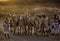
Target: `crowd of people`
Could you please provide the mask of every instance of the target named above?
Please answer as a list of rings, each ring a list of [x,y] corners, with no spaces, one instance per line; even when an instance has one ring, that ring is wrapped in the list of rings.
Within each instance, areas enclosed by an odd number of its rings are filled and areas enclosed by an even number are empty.
[[[41,15],[29,15],[31,14],[27,15],[23,15],[23,14],[18,16],[16,15],[17,16],[12,16],[8,18],[9,17],[6,17],[4,23],[3,21],[4,33],[5,37],[7,35],[9,39],[9,31],[14,34],[23,35],[48,35],[55,34],[55,35],[59,34],[60,28],[60,16],[56,14],[55,14],[51,16]]]
[[[20,13],[19,14],[17,13],[15,14],[15,11],[14,14],[11,14],[11,15],[7,16],[8,17],[4,16],[4,20],[3,20],[4,22],[3,22],[3,27],[4,27],[4,35],[5,35],[5,37],[8,37],[9,38],[9,35],[10,33],[13,33],[13,35],[41,35],[41,36],[45,36],[45,35],[52,35],[52,34],[55,34],[55,35],[59,34],[60,31],[60,17],[58,13],[60,13],[58,9],[56,11],[55,9],[52,9],[50,8],[50,9],[46,9],[46,8],[41,10],[39,9],[39,10],[36,8],[34,10],[31,10],[31,11],[21,12],[21,14]],[[43,13],[45,13],[43,14]],[[6,18],[5,17],[6,17]]]

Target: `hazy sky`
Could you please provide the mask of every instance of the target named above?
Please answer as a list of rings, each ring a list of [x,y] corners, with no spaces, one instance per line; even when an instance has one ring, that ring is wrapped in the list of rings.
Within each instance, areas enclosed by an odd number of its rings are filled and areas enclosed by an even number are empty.
[[[8,2],[7,2],[3,3],[5,2],[0,2],[0,4],[4,3],[5,4],[18,4],[23,3],[21,4],[26,3],[38,3],[43,2],[41,3],[48,2],[60,2],[60,0],[0,0],[1,1],[10,1]]]
[[[60,0],[0,0],[1,1],[14,1],[23,2],[27,1],[26,2],[30,1],[28,2],[48,2],[46,1],[51,2],[60,2]]]
[[[26,0],[26,1],[60,1],[60,0]],[[21,1],[21,0],[18,1]],[[15,0],[14,0],[15,1]],[[23,1],[23,0],[22,0]]]
[[[7,0],[0,0],[1,1],[9,1]]]
[[[11,1],[55,1],[53,2],[58,1],[59,3],[60,0],[8,0]],[[4,0],[0,0],[2,1]]]

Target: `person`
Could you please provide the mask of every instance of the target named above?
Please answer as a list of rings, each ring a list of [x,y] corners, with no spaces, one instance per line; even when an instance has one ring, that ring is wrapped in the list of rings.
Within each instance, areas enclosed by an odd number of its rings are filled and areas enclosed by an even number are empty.
[[[55,30],[55,34],[58,34],[59,32],[59,25],[57,19],[54,23]]]
[[[15,16],[13,16],[10,20],[10,26],[14,36],[15,34],[16,36],[16,31],[17,25],[17,21]]]
[[[41,36],[41,28],[42,20],[42,16],[39,16],[39,29],[38,30]]]
[[[53,33],[51,34],[57,35],[59,32],[59,24],[57,20],[55,20],[52,25],[52,31]]]
[[[60,16],[58,16],[58,20],[59,26],[59,33],[60,31]]]
[[[9,36],[9,32],[10,22],[8,18],[5,18],[5,21],[3,22],[4,32],[5,38],[11,38]]]
[[[19,28],[20,34],[23,34],[24,30],[23,21],[23,16],[20,16],[19,22],[20,30]]]
[[[43,16],[40,18],[42,18],[41,29],[41,35],[45,36],[43,35],[45,35],[45,31],[44,30],[45,26],[44,22],[45,16],[41,15]]]

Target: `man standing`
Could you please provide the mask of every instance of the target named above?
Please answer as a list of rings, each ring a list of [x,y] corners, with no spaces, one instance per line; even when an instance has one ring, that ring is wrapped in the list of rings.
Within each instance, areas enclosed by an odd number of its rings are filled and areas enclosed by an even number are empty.
[[[55,21],[54,24],[55,30],[55,34],[58,34],[59,32],[59,26],[58,21]]]
[[[5,20],[3,24],[4,30],[4,34],[6,38],[9,38],[9,32],[10,22],[8,18],[5,18]]]

